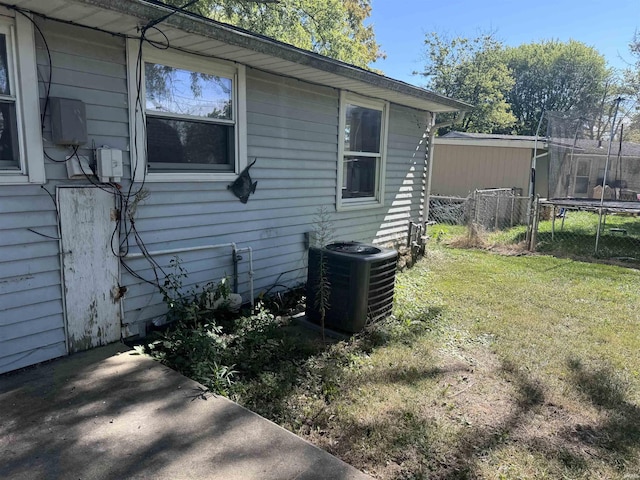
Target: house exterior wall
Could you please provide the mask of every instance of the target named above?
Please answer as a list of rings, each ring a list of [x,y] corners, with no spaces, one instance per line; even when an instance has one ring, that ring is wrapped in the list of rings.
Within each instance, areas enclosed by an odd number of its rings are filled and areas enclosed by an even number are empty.
[[[56,207],[55,201],[56,187],[68,185],[86,185],[86,181],[68,180],[65,164],[45,160],[47,183],[43,186],[54,198],[38,185],[10,186],[0,184],[0,339],[0,373],[16,369],[66,354],[66,341]],[[80,99],[86,104],[88,137],[98,146],[106,145],[125,150],[128,145],[128,126],[124,42],[111,36],[52,22],[38,22],[49,44],[53,66],[51,96]],[[41,80],[49,77],[49,63],[41,38],[36,34],[36,50],[40,81],[39,88],[40,97],[44,100],[44,84]],[[45,150],[52,158],[60,159],[70,152],[50,146],[51,133],[48,119],[43,134]],[[88,153],[81,148],[79,153]]]
[[[520,189],[522,195],[528,195],[532,150],[525,148],[503,147],[491,146],[487,147],[477,146],[436,144],[434,151],[434,160],[432,172],[432,195],[438,195],[466,197],[476,189],[491,188],[509,188],[514,187]]]
[[[336,239],[388,244],[406,239],[409,220],[419,221],[424,157],[424,142],[422,137],[425,121],[418,112],[402,107],[391,107],[390,118],[384,207],[336,212],[336,200],[339,91],[247,69],[247,131],[249,160],[257,159],[250,171],[252,180],[258,181],[257,189],[243,205],[227,189],[227,182],[195,183],[148,183],[149,197],[139,209],[136,226],[150,252],[208,245],[221,247],[202,251],[177,253],[189,275],[184,286],[201,285],[230,276],[233,270],[231,243],[252,248],[255,294],[276,285],[291,286],[306,281],[306,260],[305,233],[317,229],[315,220],[320,206],[327,207]],[[161,296],[154,287],[123,273],[123,282],[129,289],[124,303],[126,329],[131,334],[143,334],[143,325],[164,312]],[[239,266],[239,291],[246,301],[249,297],[248,256],[243,253]],[[153,273],[144,257],[128,263],[146,278],[153,278]],[[161,265],[166,266],[175,254],[155,256]]]
[[[277,285],[292,286],[306,279],[305,233],[316,229],[314,218],[321,206],[327,207],[338,239],[390,244],[405,241],[409,220],[420,221],[425,144],[424,129],[429,122],[428,113],[393,105],[390,110],[384,206],[359,210],[336,211],[339,91],[247,68],[247,128],[249,160],[258,159],[250,173],[259,186],[245,205],[227,190],[228,182],[205,182],[145,183],[149,196],[138,206],[135,225],[149,252],[182,248],[178,255],[189,276],[184,281],[185,288],[216,281],[234,273],[230,243],[252,248],[254,290],[256,294]],[[46,185],[0,186],[0,373],[66,354],[65,327],[58,230],[55,200],[57,187],[90,185],[86,180],[68,180],[65,164],[46,160]],[[79,149],[79,154],[90,155],[92,145],[122,149],[127,178],[130,146],[125,43],[121,38],[69,25],[37,20],[49,44],[53,66],[51,96],[83,100],[86,106],[89,143]],[[123,336],[144,334],[146,323],[164,314],[165,308],[158,290],[121,268],[120,284],[128,289],[123,302]],[[49,63],[41,38],[36,38],[40,96],[44,100]],[[155,280],[155,274],[146,258],[126,258],[127,266],[144,279]],[[245,250],[239,263],[239,291],[248,301],[249,285],[249,254]],[[47,118],[43,134],[46,153],[61,160],[69,151],[50,144],[50,123]],[[173,254],[153,256],[166,273]],[[129,187],[128,178],[122,179],[123,190]],[[131,252],[139,250],[130,238]],[[205,245],[213,248],[187,251]]]

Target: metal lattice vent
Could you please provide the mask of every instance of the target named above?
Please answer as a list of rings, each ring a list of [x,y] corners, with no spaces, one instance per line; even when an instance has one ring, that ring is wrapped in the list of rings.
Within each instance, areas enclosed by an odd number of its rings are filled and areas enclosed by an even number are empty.
[[[368,321],[374,321],[388,316],[392,312],[397,256],[397,251],[356,242],[340,242],[330,244],[323,248],[310,248],[307,287],[307,301],[306,314],[308,319],[316,323],[320,323],[320,311],[316,300],[318,288],[321,254],[325,258],[326,276],[329,286],[329,305],[325,315],[325,326],[332,329],[353,333],[362,330]]]

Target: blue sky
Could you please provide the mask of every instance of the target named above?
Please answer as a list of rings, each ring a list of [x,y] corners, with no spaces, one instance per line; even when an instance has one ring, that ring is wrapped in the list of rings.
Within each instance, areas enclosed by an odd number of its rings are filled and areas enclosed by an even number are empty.
[[[549,39],[564,41],[574,39],[596,48],[614,68],[624,68],[631,59],[628,50],[628,45],[636,29],[640,29],[640,0],[554,0],[537,0],[524,2],[520,0],[372,0],[372,15],[370,21],[374,26],[377,40],[387,55],[387,59],[376,62],[373,66],[393,78],[417,85],[424,86],[424,77],[410,75],[412,71],[422,70],[424,53],[423,43],[426,33],[435,31],[444,35],[474,37],[478,32],[495,31],[498,39],[511,46]]]

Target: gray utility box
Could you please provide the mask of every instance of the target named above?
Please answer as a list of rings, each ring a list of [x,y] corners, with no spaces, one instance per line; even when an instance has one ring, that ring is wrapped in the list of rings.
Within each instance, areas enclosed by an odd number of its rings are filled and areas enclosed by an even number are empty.
[[[316,301],[320,275],[320,266],[321,256],[324,256],[326,268],[326,278],[329,284],[329,305],[325,315],[325,327],[351,333],[361,332],[368,320],[376,320],[387,316],[392,312],[396,267],[398,253],[394,250],[356,242],[331,243],[322,249],[313,247],[309,249],[306,316],[313,323],[320,323],[321,315]]]
[[[54,97],[50,97],[51,113],[51,117],[52,139],[53,143],[59,145],[70,145],[77,146],[84,145],[87,141],[86,111],[85,104],[79,100]]]

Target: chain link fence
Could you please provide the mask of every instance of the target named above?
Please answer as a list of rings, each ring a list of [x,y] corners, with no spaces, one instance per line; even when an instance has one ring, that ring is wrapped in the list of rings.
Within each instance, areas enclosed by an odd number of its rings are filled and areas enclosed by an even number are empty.
[[[525,250],[538,251],[561,256],[613,260],[640,265],[640,143],[623,141],[624,122],[615,123],[615,114],[611,121],[609,134],[598,126],[598,122],[567,112],[546,111],[541,119],[539,128],[545,126],[546,136],[537,143],[539,149],[534,154],[540,163],[536,168],[548,188],[548,198],[540,200],[522,196],[519,190],[506,188],[476,190],[466,198],[432,196],[429,200],[428,237],[458,246],[492,247],[499,245]]]
[[[467,197],[431,196],[429,202],[429,219],[427,233],[431,240],[454,246],[487,247],[503,247],[507,249],[530,250],[554,255],[611,260],[640,265],[640,201],[636,208],[628,203],[605,203],[601,216],[599,202],[588,204],[583,200],[574,199],[536,200],[532,202],[529,197],[520,196],[512,189],[477,190]]]
[[[519,195],[517,190],[506,188],[477,190],[467,197],[431,196],[429,200],[429,211],[428,234],[438,241],[464,243],[466,239],[475,244],[479,243],[504,243],[519,244],[525,240],[529,218],[530,204],[529,198]]]

